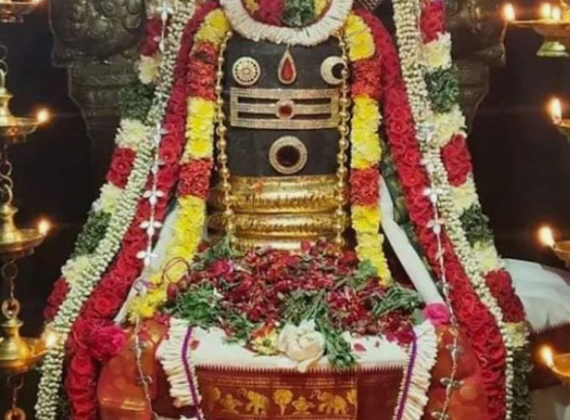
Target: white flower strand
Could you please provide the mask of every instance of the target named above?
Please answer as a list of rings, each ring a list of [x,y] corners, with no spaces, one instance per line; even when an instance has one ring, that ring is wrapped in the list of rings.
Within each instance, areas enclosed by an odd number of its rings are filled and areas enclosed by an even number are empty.
[[[418,133],[418,138],[432,187],[439,191],[438,207],[444,218],[450,239],[467,274],[476,292],[493,316],[500,329],[507,350],[506,379],[507,418],[510,418],[512,402],[512,388],[514,377],[513,364],[513,348],[507,327],[503,320],[503,315],[501,310],[481,275],[478,262],[474,259],[458,216],[454,211],[454,207],[447,175],[439,154],[439,145],[434,143],[431,136],[421,135],[422,130],[430,130],[430,124],[434,119],[425,82],[421,51],[421,34],[419,30],[420,6],[417,0],[394,0],[394,16],[402,71]]]
[[[100,242],[95,252],[90,259],[90,263],[60,308],[56,317],[51,326],[62,339],[48,351],[43,363],[36,407],[36,416],[38,420],[52,420],[56,419],[65,350],[65,341],[79,312],[119,249],[121,241],[135,215],[136,205],[144,187],[152,161],[153,153],[156,153],[156,144],[150,140],[142,143],[126,188],[114,214],[113,214],[104,238]],[[181,37],[185,24],[194,11],[194,3],[190,1],[186,3],[178,3],[175,10],[172,28],[168,35],[160,71],[161,75],[161,82],[157,89],[154,102],[147,118],[149,127],[154,127],[163,121],[169,93],[173,82],[173,72]]]

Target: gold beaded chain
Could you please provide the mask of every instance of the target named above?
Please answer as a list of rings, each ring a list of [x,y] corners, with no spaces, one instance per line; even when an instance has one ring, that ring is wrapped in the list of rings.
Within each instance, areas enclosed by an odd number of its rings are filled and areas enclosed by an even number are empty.
[[[218,165],[218,170],[221,180],[222,199],[221,199],[224,209],[223,217],[226,233],[232,242],[235,228],[234,219],[234,212],[232,208],[231,186],[230,179],[231,175],[228,167],[227,142],[227,128],[225,124],[226,117],[223,109],[224,103],[223,96],[223,67],[225,60],[224,53],[227,47],[227,43],[232,36],[232,32],[228,32],[220,47],[218,59],[217,78],[215,90],[216,94],[216,136],[217,134],[216,148],[218,152],[216,160]]]
[[[349,74],[348,65],[349,61],[346,43],[341,35],[338,35],[339,45],[342,52],[341,58],[343,62],[343,67],[341,71],[341,77],[342,81],[341,88],[341,94],[339,102],[340,108],[338,129],[340,136],[338,145],[339,149],[336,157],[338,166],[336,174],[338,179],[337,180],[335,197],[337,204],[337,208],[335,212],[336,220],[335,226],[336,230],[335,244],[341,249],[344,244],[344,239],[343,235],[344,231],[347,179],[348,171],[346,165],[348,160],[347,153],[349,142],[348,138],[350,129],[349,128],[350,115],[348,109],[350,104],[349,91],[349,82],[348,84]]]

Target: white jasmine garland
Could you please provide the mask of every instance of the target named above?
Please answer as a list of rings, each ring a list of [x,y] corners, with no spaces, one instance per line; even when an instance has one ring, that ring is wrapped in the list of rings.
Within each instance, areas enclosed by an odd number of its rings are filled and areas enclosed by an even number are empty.
[[[291,46],[299,45],[304,46],[314,46],[326,40],[334,33],[340,30],[343,26],[353,6],[353,0],[332,0],[326,12],[317,22],[302,28],[297,28],[281,27],[267,24],[257,21],[251,17],[250,13],[246,8],[242,0],[221,0],[220,2],[225,11],[233,29],[245,38],[256,41],[268,41],[279,44],[285,44]]]
[[[153,156],[156,151],[154,139],[147,138],[141,145],[125,190],[111,219],[104,237],[89,260],[90,263],[83,272],[61,306],[53,322],[49,327],[54,329],[62,338],[61,342],[49,349],[43,363],[36,408],[36,419],[41,420],[55,420],[57,413],[65,349],[64,343],[82,307],[105,272],[119,249],[123,238],[134,216],[138,200],[146,183]],[[161,66],[161,77],[153,105],[147,119],[147,127],[160,127],[164,116],[168,94],[172,90],[173,70],[181,37],[185,24],[194,11],[194,2],[180,3],[174,7],[173,21],[165,44],[166,48]],[[159,131],[155,136],[161,136]]]
[[[460,221],[458,212],[455,207],[447,172],[441,160],[440,148],[431,135],[420,135],[433,125],[434,118],[424,77],[425,66],[422,66],[421,47],[421,34],[417,24],[420,14],[420,5],[418,0],[394,0],[394,17],[402,71],[408,94],[417,130],[420,134],[418,138],[428,174],[434,190],[438,191],[437,206],[441,212],[451,241],[458,256],[477,294],[493,316],[501,332],[507,352],[506,375],[506,390],[507,418],[510,418],[512,409],[514,372],[513,367],[513,344],[507,326],[503,320],[503,314],[480,272],[478,260],[474,256]]]

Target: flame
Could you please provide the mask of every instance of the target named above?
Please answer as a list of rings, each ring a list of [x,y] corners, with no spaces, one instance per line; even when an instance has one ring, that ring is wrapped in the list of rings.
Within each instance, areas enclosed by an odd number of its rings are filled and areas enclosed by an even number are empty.
[[[548,108],[549,106],[549,111],[552,119],[555,123],[559,123],[562,119],[562,105],[560,99],[559,99],[555,97],[550,101]]]
[[[559,6],[555,6],[553,7],[552,8],[551,15],[551,19],[558,22],[562,20],[562,14],[561,9]]]
[[[545,364],[550,368],[554,367],[554,360],[553,353],[551,348],[547,346],[543,346],[540,352],[541,353],[541,357]]]
[[[51,224],[48,220],[44,219],[42,219],[38,224],[38,230],[40,233],[40,234],[44,236],[48,234],[51,229]]]
[[[549,3],[543,3],[540,8],[540,13],[543,19],[550,19],[552,16],[552,5]]]
[[[60,338],[59,334],[52,329],[50,328],[46,328],[43,335],[43,340],[45,345],[48,349],[53,347],[59,342]]]
[[[511,22],[516,20],[516,12],[514,6],[510,3],[506,3],[503,7],[503,15],[504,19],[508,22]]]
[[[50,111],[44,108],[38,111],[36,118],[39,124],[43,124],[48,122],[51,118]]]
[[[556,244],[554,237],[553,232],[551,228],[547,226],[544,226],[539,229],[538,235],[541,243],[546,246],[551,247],[552,247]]]

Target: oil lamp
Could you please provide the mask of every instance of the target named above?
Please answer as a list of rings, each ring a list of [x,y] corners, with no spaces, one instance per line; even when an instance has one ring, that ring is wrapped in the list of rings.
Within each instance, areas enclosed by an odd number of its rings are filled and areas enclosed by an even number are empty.
[[[23,118],[14,116],[11,111],[9,105],[12,95],[6,90],[6,70],[0,70],[0,276],[8,285],[9,295],[0,305],[1,313],[4,319],[0,324],[0,371],[12,373],[17,373],[28,370],[36,364],[45,352],[44,340],[21,337],[19,331],[22,324],[18,317],[20,310],[20,304],[14,295],[15,283],[18,271],[16,263],[18,259],[31,254],[42,241],[49,230],[49,226],[43,221],[37,228],[19,229],[13,220],[17,210],[13,204],[13,181],[11,177],[12,167],[8,155],[9,146],[24,142],[29,134],[35,131],[40,124],[47,121],[45,114],[40,115],[36,118]]]
[[[543,44],[536,54],[541,57],[570,57],[570,7],[565,2],[561,1],[556,3],[543,3],[540,9],[540,17],[536,19],[524,20],[518,20],[514,6],[509,3],[504,6],[503,13],[506,20],[513,26],[532,29],[544,38]]]
[[[541,357],[544,363],[560,381],[565,387],[570,388],[570,353],[555,355],[550,347],[544,346],[541,350]],[[540,242],[544,245],[550,247],[560,260],[561,260],[565,263],[566,267],[570,269],[570,241],[557,241],[552,229],[548,226],[542,226],[539,230],[538,234]]]
[[[4,0],[0,0],[0,23],[19,23],[23,22],[23,17],[28,14],[31,13],[34,8],[41,0],[21,1]]]
[[[562,110],[562,104],[559,99],[555,97],[550,102],[548,106],[550,116],[553,122],[558,129],[560,133],[564,135],[570,143],[570,119],[564,118]]]

